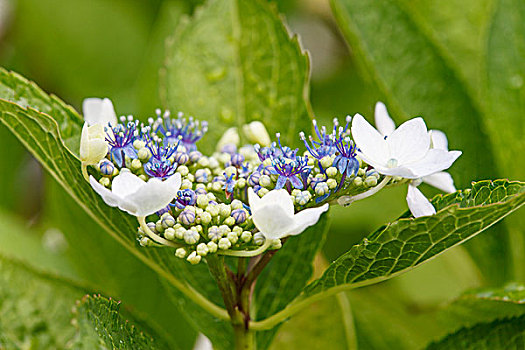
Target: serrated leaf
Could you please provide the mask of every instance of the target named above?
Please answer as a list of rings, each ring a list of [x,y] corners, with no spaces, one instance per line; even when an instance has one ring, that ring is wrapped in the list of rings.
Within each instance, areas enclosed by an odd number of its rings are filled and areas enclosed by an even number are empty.
[[[74,338],[75,329],[70,323],[72,315],[71,310],[76,300],[87,292],[66,280],[32,270],[19,263],[0,256],[0,348],[4,349],[20,348],[43,349],[58,349],[65,348],[66,344]]]
[[[228,127],[235,126],[239,127],[253,120],[262,120],[270,133],[281,132],[284,143],[296,145],[300,142],[297,132],[310,128],[308,95],[309,61],[299,44],[296,36],[292,38],[274,9],[267,2],[260,0],[249,1],[235,0],[210,0],[207,5],[197,10],[193,18],[180,26],[169,42],[164,77],[167,106],[173,111],[182,111],[213,124],[206,137],[211,143],[203,146],[209,150]]]
[[[464,328],[453,334],[449,335],[440,341],[430,344],[426,349],[433,350],[438,350],[442,349],[451,350],[456,349],[466,350],[473,349],[480,350],[485,349],[489,350],[496,349],[521,349],[525,347],[525,315],[523,316],[514,318],[499,320],[489,323],[481,323],[469,328]]]
[[[462,6],[469,9],[468,14],[458,10],[454,3],[441,4],[423,0],[415,2],[401,0],[381,1],[332,0],[333,9],[342,32],[355,53],[384,95],[392,115],[400,121],[421,114],[431,127],[445,131],[449,137],[451,148],[463,150],[463,155],[450,170],[459,188],[466,186],[471,179],[495,178],[509,175],[495,156],[507,152],[500,148],[498,139],[492,138],[493,131],[486,128],[486,122],[492,119],[493,115],[486,112],[483,107],[487,97],[475,98],[484,95],[480,90],[485,73],[478,70],[483,64],[483,55],[475,50],[484,49],[483,28],[487,27],[488,5],[484,8],[481,3],[471,6],[461,2]],[[509,232],[503,224],[492,228],[492,234],[468,243],[466,247],[491,283],[501,283],[512,276],[512,258]],[[468,37],[468,43],[458,43],[464,37]],[[512,144],[519,142],[515,139],[506,139]],[[495,56],[501,52],[494,49]]]
[[[330,265],[321,278],[311,283],[305,290],[305,296],[310,296],[340,286],[348,288],[372,284],[385,280],[410,269],[454,246],[462,243],[494,224],[523,205],[525,201],[525,183],[497,180],[474,183],[471,189],[437,197],[433,202],[437,211],[436,215],[412,219],[406,215],[400,219],[377,230]]]
[[[0,121],[6,125],[54,178],[100,226],[104,228],[109,234],[145,264],[156,272],[171,288],[179,281],[185,281],[213,302],[222,305],[220,293],[205,266],[198,268],[188,267],[186,262],[177,258],[168,250],[160,248],[140,248],[136,241],[137,224],[135,219],[119,210],[108,207],[83,178],[80,169],[80,161],[64,144],[57,122],[53,118],[30,107],[24,108],[15,103],[4,99],[4,93],[0,97]],[[206,312],[198,307],[199,312],[190,316],[193,322],[198,322],[202,321],[213,326],[203,330],[215,342],[214,336],[229,331],[231,327],[225,322],[217,320]],[[8,94],[12,91],[7,89],[3,92],[7,94],[6,98],[14,98],[14,102],[25,101],[25,105],[31,105],[34,90],[45,95],[35,84],[25,84],[29,86],[15,87],[10,88],[21,92],[17,94]],[[68,125],[77,125],[80,131],[81,119],[73,109],[61,102],[54,105],[53,109],[48,112],[53,115],[60,114],[69,115],[60,109],[66,105],[67,112],[77,115],[63,122]],[[16,77],[12,78],[13,74],[8,73],[3,75],[6,80],[24,84],[24,80]],[[65,129],[66,134],[72,137],[75,127]]]
[[[281,310],[299,294],[312,276],[313,270],[313,261],[316,254],[322,246],[330,227],[328,216],[324,214],[318,223],[298,236],[290,237],[278,252],[258,279],[255,288],[255,311],[256,319],[263,319]],[[257,348],[264,349],[268,348],[277,330],[277,327],[270,331],[256,333]]]
[[[86,340],[93,341],[93,332],[100,338],[100,348],[105,349],[158,349],[159,347],[151,336],[138,329],[132,324],[121,316],[119,310],[121,304],[112,299],[107,299],[100,296],[86,296],[77,304],[76,311],[76,319],[79,332],[77,342],[83,344]]]

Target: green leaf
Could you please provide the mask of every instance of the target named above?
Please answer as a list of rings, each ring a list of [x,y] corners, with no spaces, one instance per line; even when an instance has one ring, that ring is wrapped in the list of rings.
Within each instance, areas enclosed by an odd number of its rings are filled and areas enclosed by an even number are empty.
[[[442,252],[471,238],[503,218],[523,205],[525,201],[525,183],[498,180],[494,181],[481,181],[473,184],[471,189],[437,197],[432,201],[437,211],[436,215],[412,219],[407,213],[400,219],[377,230],[330,265],[321,278],[311,283],[305,290],[305,296],[309,296],[332,289],[348,289],[380,282],[411,269]]]
[[[252,1],[230,0],[222,1],[210,0],[207,5],[197,10],[194,17],[189,21],[183,22],[169,42],[165,71],[165,91],[167,104],[172,112],[179,111],[192,115],[213,125],[208,132],[207,140],[211,140],[210,144],[201,146],[209,150],[227,128],[233,126],[239,127],[253,120],[262,120],[270,133],[281,132],[282,140],[288,144],[298,145],[300,141],[297,132],[310,128],[308,95],[309,61],[299,44],[297,37],[291,37],[274,8],[265,1],[259,0]]]
[[[121,304],[111,299],[107,299],[100,296],[86,296],[76,305],[76,322],[79,329],[79,333],[77,341],[81,344],[85,344],[86,341],[93,342],[93,332],[100,338],[100,348],[109,349],[158,349],[159,347],[150,335],[144,333],[122,317],[119,310]]]
[[[19,263],[0,256],[0,348],[61,349],[75,337],[75,329],[71,324],[71,309],[78,298],[85,294],[86,290],[76,286],[66,280],[34,271]]]
[[[290,237],[274,257],[258,279],[255,288],[255,309],[256,319],[263,319],[281,310],[299,294],[312,276],[313,270],[313,261],[316,254],[323,245],[330,227],[328,215],[324,214],[318,223],[298,236]],[[277,327],[270,331],[257,333],[257,347],[261,349],[267,348],[276,332]]]
[[[470,328],[464,328],[446,337],[440,341],[430,344],[427,349],[431,350],[450,349],[466,350],[473,349],[521,349],[525,347],[525,315],[523,316],[514,318],[499,320],[489,323],[484,323],[478,324]]]
[[[209,300],[217,304],[222,305],[219,291],[205,267],[190,269],[189,264],[175,257],[170,250],[159,248],[140,248],[136,240],[137,223],[134,218],[117,209],[108,207],[86,182],[81,175],[79,159],[65,146],[57,123],[53,118],[30,107],[25,108],[4,99],[2,94],[0,98],[0,119],[19,139],[31,152],[55,179],[99,225],[105,229],[109,234],[145,264],[156,272],[171,288],[179,286],[184,281],[201,293]],[[201,327],[215,344],[214,335],[219,335],[230,330],[229,324],[216,319],[201,308],[197,306],[198,311],[187,316],[194,323],[204,322],[212,326],[205,328]],[[70,107],[63,107],[77,116],[70,119],[65,119],[63,123],[71,125],[76,124],[79,129],[82,121]],[[30,105],[32,94],[10,95],[16,100],[26,100]],[[31,83],[27,88],[23,86],[17,88],[21,91],[41,91]],[[66,112],[60,110],[62,103],[57,103],[50,114],[55,115]],[[70,136],[73,128],[66,128],[65,133]],[[13,74],[6,74],[3,79],[9,79]],[[23,80],[16,80],[23,85]],[[186,297],[179,293],[180,298]]]
[[[488,13],[482,2],[473,6],[460,4],[469,10],[467,15],[452,3],[436,4],[430,1],[420,0],[415,3],[401,0],[382,1],[332,0],[333,9],[340,28],[358,58],[384,95],[393,117],[399,121],[421,114],[431,127],[445,131],[449,137],[451,148],[463,150],[463,155],[452,168],[451,172],[460,188],[466,186],[471,179],[495,178],[508,175],[495,157],[500,153],[498,139],[492,139],[493,130],[485,129],[486,121],[492,118],[483,108],[485,98],[476,100],[482,93],[478,91],[485,73],[478,70],[483,64],[483,55],[477,51],[483,46],[482,29],[486,27]],[[466,246],[491,283],[500,283],[512,277],[512,257],[509,233],[502,224],[492,228],[492,233],[472,242]],[[516,139],[508,139],[508,143],[516,143]],[[456,68],[459,61],[464,69]],[[500,152],[506,152],[505,146]]]

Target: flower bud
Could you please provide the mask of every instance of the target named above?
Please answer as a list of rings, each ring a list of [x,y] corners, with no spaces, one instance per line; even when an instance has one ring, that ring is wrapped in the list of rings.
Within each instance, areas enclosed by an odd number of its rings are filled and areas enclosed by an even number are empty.
[[[365,169],[361,168],[360,168],[357,173],[357,177],[358,176],[362,177],[365,176],[366,172]]]
[[[371,187],[373,187],[377,185],[377,178],[374,176],[368,176],[365,180],[364,182],[366,186]]]
[[[316,195],[321,196],[325,195],[329,192],[329,188],[326,182],[321,182],[317,183],[314,190],[315,190]]]
[[[234,153],[231,157],[231,164],[237,167],[241,167],[245,159],[244,156],[238,153]]]
[[[212,241],[217,241],[222,237],[222,233],[217,226],[213,226],[209,228],[208,229],[208,239]]]
[[[177,248],[175,252],[175,256],[182,259],[185,258],[187,253],[185,249],[183,248]]]
[[[189,157],[191,162],[193,163],[197,163],[202,156],[202,153],[198,151],[193,151],[189,153]]]
[[[237,234],[233,232],[229,232],[231,233],[228,233],[227,238],[232,244],[235,244],[237,242],[238,238]]]
[[[187,261],[194,265],[198,264],[201,260],[202,259],[200,255],[199,255],[194,251],[188,256]]]
[[[209,165],[209,161],[207,157],[203,156],[198,160],[197,164],[202,167],[208,167]]]
[[[282,247],[282,243],[280,239],[274,239],[272,242],[272,243],[269,248],[269,249],[274,250],[280,249]]]
[[[357,177],[353,179],[353,182],[354,186],[358,187],[362,186],[363,182],[362,178],[361,177]]]
[[[197,198],[196,202],[199,207],[202,208],[206,208],[208,206],[209,200],[207,196],[205,195],[198,195]]]
[[[207,244],[209,252],[210,253],[215,253],[217,251],[218,247],[216,243],[212,241],[208,242]]]
[[[210,204],[206,207],[206,211],[209,212],[212,217],[217,217],[219,214],[219,206],[214,204]]]
[[[218,243],[218,248],[222,250],[226,250],[230,248],[232,244],[228,238],[221,238]]]
[[[262,146],[270,146],[271,140],[269,135],[263,123],[259,121],[254,121],[248,124],[243,125],[243,131],[246,136],[250,142],[254,144],[256,143]]]
[[[140,148],[137,153],[138,157],[141,161],[147,162],[150,158],[151,157],[151,153],[148,148],[144,147],[142,148]]]
[[[234,199],[231,203],[231,205],[230,203],[232,209],[239,209],[243,208],[243,204],[240,200]]]
[[[214,168],[218,168],[220,165],[218,161],[215,157],[209,157],[208,159],[209,163],[209,167],[213,169]]]
[[[147,237],[143,237],[139,240],[139,244],[143,247],[146,247],[150,245],[151,244],[151,240]]]
[[[326,182],[328,186],[329,189],[334,189],[336,188],[338,184],[336,180],[332,178],[329,178]]]
[[[192,182],[187,179],[184,179],[182,182],[180,189],[182,190],[187,189],[191,189],[193,186]]]
[[[110,176],[113,174],[115,167],[110,161],[106,160],[102,160],[99,164],[100,173],[104,176]]]
[[[164,231],[164,237],[168,240],[173,240],[177,237],[175,235],[176,231],[171,226]]]
[[[218,142],[216,148],[217,152],[221,152],[224,146],[231,145],[238,146],[240,142],[240,139],[236,127],[232,127],[228,129],[227,129],[222,136]]]
[[[171,215],[166,213],[167,214],[162,215],[161,220],[162,225],[166,230],[168,227],[172,227],[176,224],[176,220]]]
[[[210,224],[210,223],[212,219],[211,214],[208,212],[203,212],[198,215],[198,216],[202,225],[206,225]]]
[[[109,188],[111,184],[111,180],[109,178],[105,177],[101,178],[98,182],[104,186]]]
[[[263,234],[259,232],[258,232],[253,235],[253,240],[256,245],[263,245],[265,241],[265,238]]]
[[[232,232],[236,233],[238,237],[239,236],[242,234],[243,230],[240,226],[235,226],[232,228]]]
[[[259,185],[263,187],[270,187],[272,182],[271,183],[271,178],[267,175],[261,175],[259,179]]]
[[[195,213],[189,209],[185,209],[179,214],[178,219],[181,223],[188,226],[194,223],[195,219]]]
[[[231,230],[229,226],[225,225],[220,225],[218,229],[221,234],[221,236],[226,236],[229,232],[230,234]]]
[[[200,237],[199,233],[191,228],[184,233],[184,241],[188,244],[194,244],[198,242]]]
[[[237,169],[235,167],[231,166],[230,166],[226,168],[224,172],[226,177],[229,177],[233,175],[235,176],[237,173]]]
[[[180,228],[175,229],[175,237],[178,239],[183,239],[185,234],[187,230],[183,227],[178,227]]]
[[[326,169],[332,166],[333,162],[332,158],[329,156],[324,156],[320,161],[321,166],[325,169]]]
[[[212,190],[216,192],[217,192],[221,191],[222,187],[221,183],[219,182],[214,182],[212,185]]]
[[[182,175],[180,176],[184,176],[188,175],[189,171],[188,167],[184,165],[182,165],[178,167],[176,171]]]
[[[223,223],[226,225],[231,226],[235,225],[236,222],[234,218],[230,216],[225,219]]]
[[[327,176],[332,177],[333,177],[337,176],[338,172],[337,168],[335,167],[330,167],[326,169],[326,172]]]
[[[295,201],[298,205],[303,206],[307,204],[310,201],[311,197],[312,197],[310,192],[308,191],[298,191],[299,193],[294,197],[295,199]]]
[[[222,218],[223,217],[228,217],[231,213],[231,209],[230,205],[229,205],[222,203],[220,204],[219,205],[219,212]]]
[[[183,152],[176,152],[174,156],[174,161],[179,164],[182,165],[188,163],[188,162],[190,159],[189,155],[187,153]]]
[[[248,178],[248,185],[252,186],[253,187],[259,184],[259,182],[261,175],[258,171],[254,171]]]
[[[146,145],[144,141],[138,139],[134,141],[133,142],[133,147],[137,150],[139,150],[145,147]]]
[[[198,169],[195,173],[195,181],[199,183],[204,183],[208,182],[208,173],[204,170],[206,169]]]
[[[246,180],[243,178],[239,178],[236,183],[235,186],[240,189],[243,189],[246,185]]]
[[[88,165],[95,165],[107,155],[108,151],[108,144],[105,140],[105,134],[104,127],[100,124],[95,124],[91,126],[88,126],[87,122],[83,125],[80,144],[80,158],[82,162]]]
[[[252,237],[252,236],[251,232],[247,231],[243,231],[240,237],[240,238],[243,242],[248,243],[251,241]]]
[[[201,243],[197,245],[196,250],[197,254],[201,256],[206,256],[208,254],[209,250],[209,249],[206,243]]]
[[[164,228],[162,224],[162,221],[160,220],[158,220],[155,224],[156,231],[160,233],[163,233],[164,232]]]
[[[256,193],[260,196],[258,197],[262,197],[268,193],[270,191],[266,188],[260,188],[260,190]]]

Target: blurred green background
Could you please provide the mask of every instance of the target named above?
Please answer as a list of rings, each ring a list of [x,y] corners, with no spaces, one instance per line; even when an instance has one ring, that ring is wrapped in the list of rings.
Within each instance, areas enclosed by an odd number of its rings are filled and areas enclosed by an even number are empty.
[[[0,0],[0,66],[13,70],[38,83],[45,91],[55,94],[79,110],[83,99],[92,96],[112,98],[118,114],[133,114],[141,119],[149,117],[160,104],[158,85],[158,69],[162,65],[165,38],[173,32],[181,16],[192,13],[201,1],[125,0]],[[164,295],[156,276],[102,231],[46,173],[4,126],[0,124],[0,183],[0,217],[3,224],[0,233],[0,254],[22,260],[33,266],[79,281],[91,289],[124,301],[124,305],[143,317],[159,332],[166,332],[167,324],[177,323],[177,331],[169,336],[180,348],[191,348],[195,334]],[[505,226],[501,224],[475,238],[466,247],[457,247],[420,268],[382,284],[348,293],[348,300],[333,298],[317,304],[285,325],[277,338],[275,348],[287,348],[305,341],[301,335],[307,332],[320,336],[309,337],[305,349],[345,343],[345,330],[353,321],[342,316],[341,311],[352,309],[359,343],[363,349],[417,348],[449,330],[438,319],[439,307],[469,288],[502,284],[512,280],[523,281],[523,265],[515,262],[523,242],[522,221],[513,217]],[[285,14],[290,29],[299,34],[303,45],[310,53],[312,63],[311,100],[316,117],[324,122],[359,112],[372,121],[374,102],[385,99],[385,93],[371,77],[372,73],[351,45],[346,44],[334,20],[328,1],[320,0],[278,1],[279,10]],[[324,248],[324,259],[317,259],[318,268],[337,257],[379,226],[396,218],[406,210],[405,189],[395,188],[347,208],[331,209],[332,229]],[[440,45],[449,50],[451,62],[461,54],[480,55],[474,45],[467,45],[467,53],[461,52],[461,42],[478,42],[478,23],[490,15],[481,10],[490,2],[470,6],[466,21],[461,23],[461,10],[448,5],[433,13],[431,0],[414,2],[410,10],[421,15],[431,14],[426,28]],[[504,162],[499,171],[488,169],[487,173],[519,179],[521,166]],[[474,170],[470,175],[464,169],[457,187],[463,187],[482,174]],[[430,112],[424,115],[430,128],[445,125]],[[398,123],[408,118],[398,106],[393,106],[392,115]],[[475,81],[469,87],[472,96],[483,95],[482,86]],[[460,75],[479,74],[466,64]],[[429,196],[438,192],[422,185],[423,191]],[[458,139],[450,138],[451,147],[461,143]],[[385,334],[380,338],[370,336],[379,330]],[[153,298],[143,298],[146,292],[158,294]],[[513,235],[507,229],[512,223],[515,227]],[[447,24],[454,29],[447,32],[444,28]],[[518,252],[510,249],[511,241]]]

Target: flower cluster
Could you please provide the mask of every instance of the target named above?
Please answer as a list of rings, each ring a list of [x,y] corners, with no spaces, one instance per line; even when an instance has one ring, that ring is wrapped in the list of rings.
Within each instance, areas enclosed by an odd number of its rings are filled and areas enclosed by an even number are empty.
[[[219,254],[237,256],[255,256],[269,249],[280,249],[283,238],[301,233],[308,227],[315,224],[331,203],[347,204],[371,195],[387,185],[409,182],[408,203],[415,216],[431,215],[434,208],[416,187],[423,180],[447,191],[454,187],[449,174],[441,172],[450,166],[461,152],[449,152],[443,134],[436,131],[428,132],[422,118],[412,119],[396,129],[381,103],[376,109],[376,125],[388,127],[376,131],[362,116],[347,117],[343,126],[335,118],[330,129],[313,122],[314,134],[307,137],[303,131],[298,135],[305,147],[304,151],[284,145],[279,135],[273,143],[261,122],[253,122],[242,128],[248,139],[261,142],[240,147],[236,128],[229,129],[212,154],[204,155],[197,144],[205,135],[209,125],[180,113],[174,118],[167,112],[156,111],[156,117],[143,124],[129,116],[117,118],[109,99],[86,99],[83,106],[86,124],[83,130],[80,151],[84,175],[94,189],[109,206],[117,207],[139,218],[138,240],[142,246],[156,245],[172,247],[176,256],[195,264],[208,254]]]

